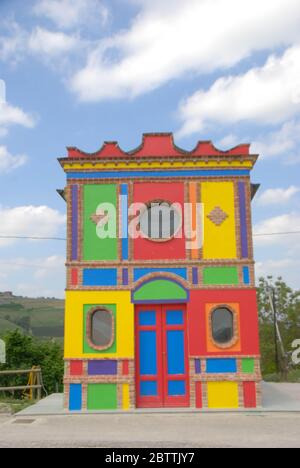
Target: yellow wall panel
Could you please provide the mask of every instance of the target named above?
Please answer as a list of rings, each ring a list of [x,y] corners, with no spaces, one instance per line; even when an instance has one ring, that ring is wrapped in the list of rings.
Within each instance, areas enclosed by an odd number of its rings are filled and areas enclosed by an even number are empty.
[[[208,407],[211,409],[235,409],[239,407],[239,399],[238,382],[208,382]]]
[[[130,291],[66,291],[65,330],[65,359],[80,358],[98,359],[107,358],[134,358],[134,307],[131,303]],[[85,354],[83,351],[83,342],[84,304],[97,304],[101,305],[110,304],[116,304],[116,310],[117,320],[116,329],[117,349],[116,353],[100,354],[96,352],[93,354]]]
[[[237,259],[237,253],[236,227],[235,216],[235,209],[234,182],[223,182],[205,182],[201,184],[201,200],[204,205],[204,236],[203,255],[204,259]],[[221,208],[229,217],[219,226],[213,223],[207,216],[217,207]]]
[[[129,384],[123,384],[122,387],[122,406],[123,410],[129,410],[130,408],[130,397]]]

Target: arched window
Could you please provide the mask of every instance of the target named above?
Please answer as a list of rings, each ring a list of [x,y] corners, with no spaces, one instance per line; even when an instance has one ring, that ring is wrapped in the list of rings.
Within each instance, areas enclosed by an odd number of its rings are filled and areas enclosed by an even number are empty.
[[[88,340],[93,348],[98,350],[102,350],[107,349],[112,346],[114,339],[114,317],[111,311],[107,309],[102,308],[98,308],[91,311],[88,316],[88,331]]]
[[[213,340],[217,343],[215,344],[225,345],[233,341],[234,335],[234,316],[232,312],[228,308],[224,307],[219,307],[212,312],[211,322],[212,326],[212,334]]]
[[[182,217],[181,210],[178,209],[173,205],[165,201],[152,201],[147,205],[147,209],[142,212],[140,216],[140,230],[147,238],[156,241],[165,241],[174,237],[181,227],[182,223]]]

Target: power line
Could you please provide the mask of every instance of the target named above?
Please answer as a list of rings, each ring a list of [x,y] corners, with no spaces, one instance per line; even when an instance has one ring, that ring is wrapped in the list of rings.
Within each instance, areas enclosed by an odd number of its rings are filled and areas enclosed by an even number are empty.
[[[36,237],[30,236],[6,236],[0,235],[0,239],[23,239],[28,240],[26,239],[35,240],[52,240],[61,241],[65,241],[67,240],[66,238],[52,237],[44,237],[34,236]]]
[[[271,236],[283,235],[287,235],[300,234],[300,231],[292,231],[288,232],[284,232],[270,233],[253,234],[254,237]]]
[[[0,235],[0,239],[9,239],[30,240],[46,240],[63,241],[67,241],[67,239],[66,238],[54,237],[49,237],[29,236],[6,236]],[[265,233],[253,234],[253,237],[275,236],[286,235],[295,235],[300,234],[300,231],[291,231],[287,232],[281,232]]]

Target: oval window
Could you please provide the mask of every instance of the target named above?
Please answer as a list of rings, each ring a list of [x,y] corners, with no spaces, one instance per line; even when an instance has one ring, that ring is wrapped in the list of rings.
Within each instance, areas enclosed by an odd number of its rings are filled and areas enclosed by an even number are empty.
[[[92,343],[95,347],[103,349],[107,348],[111,346],[114,339],[114,319],[112,314],[110,311],[103,309],[98,309],[91,313],[90,322],[91,327],[90,332],[90,338]]]
[[[140,230],[149,239],[161,241],[172,239],[181,227],[182,221],[181,212],[168,202],[160,201],[153,201],[148,204],[146,210],[141,213],[140,218]]]
[[[212,335],[215,342],[222,345],[226,344],[232,341],[234,336],[234,318],[233,313],[228,309],[224,307],[217,309],[213,311],[212,316]]]

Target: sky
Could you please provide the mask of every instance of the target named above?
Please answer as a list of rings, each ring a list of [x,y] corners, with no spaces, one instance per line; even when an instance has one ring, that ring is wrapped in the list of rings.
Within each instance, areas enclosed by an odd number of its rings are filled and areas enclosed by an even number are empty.
[[[176,144],[187,150],[194,148],[199,140],[212,140],[219,149],[226,150],[241,143],[252,143],[252,152],[261,154],[251,180],[262,185],[252,205],[255,234],[300,231],[300,7],[299,0],[138,0],[18,0],[0,0],[0,236],[18,236],[65,237],[65,204],[55,191],[65,186],[65,176],[56,159],[66,155],[66,146],[76,146],[83,150],[93,152],[100,148],[104,140],[117,140],[125,151],[139,146],[143,132],[174,132]],[[0,291],[11,290],[17,295],[32,296],[63,297],[65,284],[65,241],[0,239]],[[300,234],[255,237],[256,277],[263,275],[281,276],[294,288],[299,288]]]

